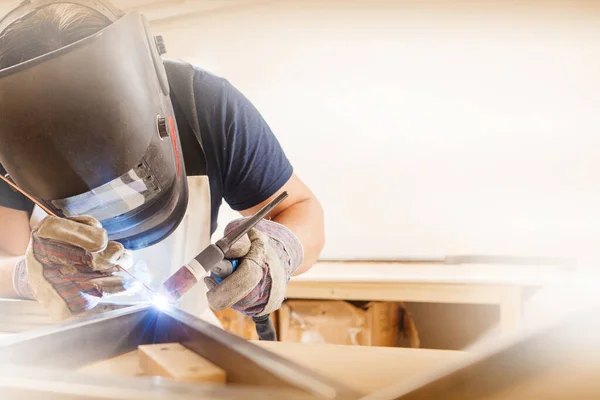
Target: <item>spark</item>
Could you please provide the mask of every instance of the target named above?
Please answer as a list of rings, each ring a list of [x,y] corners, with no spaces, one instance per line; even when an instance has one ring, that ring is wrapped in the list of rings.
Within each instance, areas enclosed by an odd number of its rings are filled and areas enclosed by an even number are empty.
[[[168,309],[172,307],[173,303],[170,298],[166,295],[155,293],[152,297],[151,302],[153,306],[162,311]]]

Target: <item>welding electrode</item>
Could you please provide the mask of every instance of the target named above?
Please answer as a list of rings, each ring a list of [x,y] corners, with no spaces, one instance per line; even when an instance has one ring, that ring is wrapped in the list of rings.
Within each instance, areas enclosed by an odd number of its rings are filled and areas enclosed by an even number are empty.
[[[0,179],[6,183],[12,188],[20,193],[26,197],[30,200],[42,210],[50,216],[65,218],[65,216],[52,211],[36,198],[30,195],[22,189],[7,176],[2,176],[0,173]],[[152,294],[152,290],[145,284],[140,281],[133,275],[128,271],[119,265],[117,265],[117,268],[129,276],[132,280],[137,282],[142,285],[143,288]]]

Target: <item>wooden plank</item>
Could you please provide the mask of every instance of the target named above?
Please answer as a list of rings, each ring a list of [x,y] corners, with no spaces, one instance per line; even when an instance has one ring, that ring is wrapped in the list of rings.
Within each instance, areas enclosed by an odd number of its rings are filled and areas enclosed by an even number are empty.
[[[379,347],[283,342],[268,342],[258,341],[254,343],[270,351],[289,359],[294,362],[312,369],[318,373],[336,380],[364,394],[386,387],[393,384],[429,374],[432,370],[451,365],[464,359],[468,354],[458,351]]]
[[[137,350],[135,351],[129,352],[122,355],[98,362],[87,365],[78,369],[77,371],[85,374],[102,375],[136,376],[144,376],[144,371],[140,366],[138,352]]]
[[[329,282],[386,283],[390,282],[405,283],[485,284],[515,285],[526,286],[540,286],[552,283],[561,283],[565,278],[574,276],[574,270],[563,265],[541,264],[512,264],[508,263],[486,264],[405,263],[397,262],[373,262],[339,261],[337,262],[320,262],[308,271],[291,279],[290,285],[300,282]]]
[[[384,282],[377,283],[333,282],[310,282],[298,281],[290,283],[286,295],[287,299],[329,299],[348,300],[426,302],[470,304],[500,304],[505,298],[506,291],[513,291],[514,286],[508,285],[452,284],[412,283]]]
[[[180,381],[186,381],[203,382],[224,384],[226,381],[226,374],[224,370],[178,343],[167,343],[165,344],[143,345],[138,348],[139,363],[140,367],[146,375],[153,376],[160,376],[174,379]]]

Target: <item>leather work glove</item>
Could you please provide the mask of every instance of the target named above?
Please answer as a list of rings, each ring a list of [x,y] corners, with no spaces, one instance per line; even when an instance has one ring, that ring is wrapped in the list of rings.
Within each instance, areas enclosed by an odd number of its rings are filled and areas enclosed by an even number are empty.
[[[236,270],[219,284],[210,275],[203,278],[208,288],[207,296],[210,306],[216,310],[223,310],[230,307],[250,317],[267,315],[280,308],[285,296],[287,286],[291,276],[301,263],[303,259],[303,249],[300,241],[289,229],[282,225],[268,220],[262,220],[245,236],[238,240],[224,256],[228,259],[239,259],[240,263]],[[226,234],[240,224],[244,219],[240,219],[229,224],[225,230]]]
[[[128,269],[132,262],[132,254],[119,243],[108,240],[107,232],[95,218],[87,216],[64,218],[48,216],[31,232],[31,239],[24,258],[17,264],[15,272],[15,289],[21,296],[35,299],[47,309],[52,317],[61,320],[93,309],[101,299],[135,290],[135,285],[129,280],[115,274],[119,269],[117,265]]]

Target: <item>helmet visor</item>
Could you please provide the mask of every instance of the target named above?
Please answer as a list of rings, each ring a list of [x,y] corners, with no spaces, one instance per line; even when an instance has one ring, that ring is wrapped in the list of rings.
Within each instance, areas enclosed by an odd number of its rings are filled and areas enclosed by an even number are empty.
[[[51,204],[63,214],[68,217],[82,215],[89,215],[94,217],[104,224],[110,219],[141,210],[152,203],[162,192],[161,187],[145,164],[141,164],[124,175],[106,184],[82,194],[59,200],[52,200]]]

